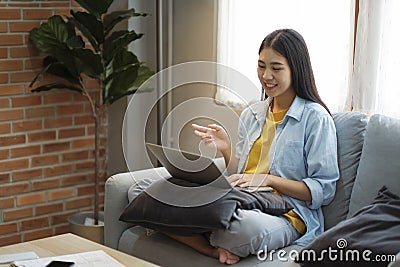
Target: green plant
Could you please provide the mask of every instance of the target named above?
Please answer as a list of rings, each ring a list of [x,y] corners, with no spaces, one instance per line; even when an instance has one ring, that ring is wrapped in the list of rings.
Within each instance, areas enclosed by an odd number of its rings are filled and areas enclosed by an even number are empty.
[[[98,199],[99,191],[99,132],[100,122],[104,118],[107,106],[124,96],[136,93],[140,85],[150,77],[153,73],[150,69],[140,62],[134,53],[128,50],[128,45],[143,36],[132,30],[113,31],[114,26],[128,18],[148,15],[144,13],[138,13],[133,9],[118,11],[107,13],[113,0],[75,0],[85,11],[75,12],[71,10],[69,15],[65,20],[60,16],[56,15],[51,17],[39,27],[31,30],[29,38],[34,47],[46,54],[43,63],[43,68],[30,84],[31,88],[43,74],[49,73],[63,79],[60,81],[47,83],[34,88],[33,92],[47,91],[53,89],[67,89],[78,92],[87,98],[90,104],[95,124],[95,183],[94,212],[95,224],[98,224],[99,203]],[[98,99],[89,94],[84,82],[87,77],[98,80]]]

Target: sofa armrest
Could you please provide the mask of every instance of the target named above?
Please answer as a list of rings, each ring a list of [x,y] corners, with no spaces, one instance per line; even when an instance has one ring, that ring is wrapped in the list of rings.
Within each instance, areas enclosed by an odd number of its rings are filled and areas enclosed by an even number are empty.
[[[141,179],[148,178],[156,180],[158,179],[171,177],[164,167],[149,169],[139,171],[116,174],[107,179],[105,186],[104,220],[104,235],[105,245],[112,248],[117,249],[120,237],[125,230],[134,225],[119,221],[119,217],[124,209],[128,204],[128,191],[131,186]]]

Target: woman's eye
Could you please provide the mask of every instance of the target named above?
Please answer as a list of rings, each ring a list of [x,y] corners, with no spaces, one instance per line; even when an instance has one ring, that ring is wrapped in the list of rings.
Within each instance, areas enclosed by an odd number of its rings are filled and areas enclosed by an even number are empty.
[[[271,68],[275,71],[283,70],[282,69],[282,68]]]
[[[262,68],[261,69],[265,68],[265,66],[259,65],[258,64],[258,68]]]

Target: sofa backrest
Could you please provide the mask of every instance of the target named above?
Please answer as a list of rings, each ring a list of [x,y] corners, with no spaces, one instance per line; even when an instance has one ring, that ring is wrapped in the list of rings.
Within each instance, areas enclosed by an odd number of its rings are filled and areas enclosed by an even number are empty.
[[[361,157],[355,181],[352,192],[349,209],[348,218],[352,216],[355,212],[366,205],[370,204],[377,195],[380,188],[384,185],[394,194],[400,195],[400,120],[385,116],[376,114],[371,117],[367,126],[363,148]]]
[[[324,214],[325,225],[325,229],[329,229],[346,218],[348,212],[351,194],[357,171],[363,145],[364,137],[368,121],[368,117],[365,113],[357,112],[341,112],[333,114],[334,123],[336,127],[338,144],[338,161],[340,176],[336,186],[336,193],[332,202],[328,205],[323,207],[322,210]]]

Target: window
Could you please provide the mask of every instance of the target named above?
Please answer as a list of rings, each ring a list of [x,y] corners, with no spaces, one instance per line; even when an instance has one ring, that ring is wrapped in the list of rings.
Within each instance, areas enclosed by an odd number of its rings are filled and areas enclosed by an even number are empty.
[[[219,63],[226,65],[238,71],[248,77],[255,85],[250,88],[242,88],[237,93],[239,97],[225,88],[217,88],[216,100],[229,104],[240,103],[244,104],[260,98],[260,86],[256,71],[259,47],[265,36],[276,29],[291,28],[299,32],[304,38],[308,47],[318,90],[322,98],[332,112],[345,110],[349,92],[352,68],[354,31],[354,1],[344,0],[332,0],[328,1],[312,0],[305,1],[291,0],[274,1],[270,0],[218,0],[218,40],[217,59]],[[228,77],[219,75],[218,79],[231,79]]]
[[[366,112],[370,114],[379,113],[395,117],[400,118],[400,104],[399,106],[400,92],[398,78],[400,67],[400,37],[399,33],[400,23],[400,1],[396,0],[388,0],[384,1],[360,1],[360,10],[357,29],[356,46],[354,67],[353,98],[353,104],[354,110]]]

